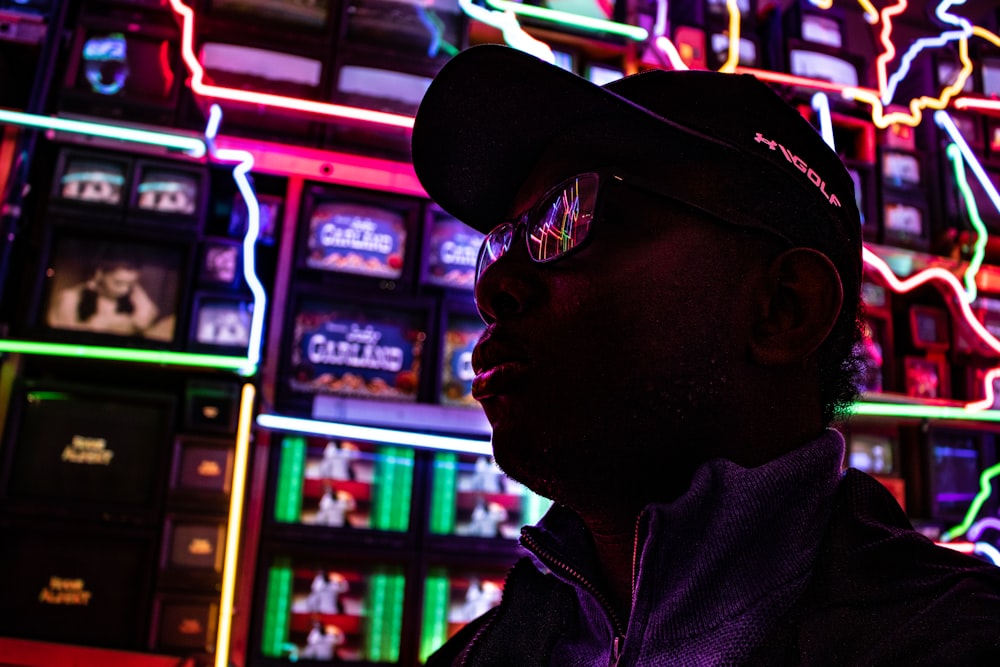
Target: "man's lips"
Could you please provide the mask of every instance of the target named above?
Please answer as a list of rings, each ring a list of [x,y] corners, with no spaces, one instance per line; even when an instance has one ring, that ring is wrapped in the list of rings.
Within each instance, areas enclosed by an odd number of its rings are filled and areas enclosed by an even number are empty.
[[[472,383],[472,395],[477,400],[483,400],[504,394],[516,385],[528,370],[528,364],[522,361],[513,360],[502,362],[483,370],[477,374]]]

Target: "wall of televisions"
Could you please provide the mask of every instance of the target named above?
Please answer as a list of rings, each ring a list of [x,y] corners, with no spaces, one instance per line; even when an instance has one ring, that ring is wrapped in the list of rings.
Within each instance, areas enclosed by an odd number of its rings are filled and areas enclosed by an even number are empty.
[[[1000,503],[997,499],[1000,347],[1000,220],[1000,12],[993,1],[673,0],[0,0],[0,227],[0,531],[0,654],[19,664],[109,664],[110,650],[125,665],[418,664],[458,628],[499,601],[506,569],[518,555],[519,527],[540,517],[549,503],[502,475],[489,457],[489,427],[471,399],[471,349],[483,327],[471,303],[472,270],[481,237],[428,202],[408,163],[409,130],[422,93],[444,61],[471,44],[503,41],[601,83],[647,68],[705,68],[756,74],[787,96],[841,153],[855,180],[866,242],[864,395],[845,431],[849,464],[873,474],[892,491],[921,530],[943,543],[1000,563]]]

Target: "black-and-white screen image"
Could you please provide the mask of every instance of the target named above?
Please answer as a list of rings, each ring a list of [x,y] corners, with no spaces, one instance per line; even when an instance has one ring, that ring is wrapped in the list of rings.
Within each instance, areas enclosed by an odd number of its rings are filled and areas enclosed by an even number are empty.
[[[180,276],[186,259],[183,247],[147,241],[113,240],[95,238],[86,233],[56,236],[46,271],[48,285],[45,324],[52,329],[75,330],[168,342],[173,340],[176,326],[176,313],[180,296]]]

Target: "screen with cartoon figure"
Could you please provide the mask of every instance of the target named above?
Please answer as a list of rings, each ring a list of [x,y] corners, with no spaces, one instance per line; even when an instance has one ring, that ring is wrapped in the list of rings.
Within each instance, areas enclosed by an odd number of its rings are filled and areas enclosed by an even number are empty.
[[[269,612],[262,617],[260,637],[260,653],[267,658],[283,658],[291,662],[304,661],[394,663],[400,659],[402,622],[406,577],[402,567],[395,564],[374,562],[370,559],[360,563],[332,558],[279,556],[269,559],[262,584],[266,594],[265,607]]]
[[[403,532],[409,529],[414,466],[414,450],[403,447],[327,438],[286,435],[281,440],[273,507],[274,519],[278,523],[334,528]]]

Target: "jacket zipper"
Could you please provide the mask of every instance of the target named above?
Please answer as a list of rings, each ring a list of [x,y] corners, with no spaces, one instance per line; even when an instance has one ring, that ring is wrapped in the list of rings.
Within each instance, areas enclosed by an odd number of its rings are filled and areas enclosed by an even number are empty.
[[[558,571],[577,582],[595,597],[611,621],[614,633],[609,667],[616,667],[620,658],[620,649],[625,635],[624,626],[603,593],[578,571],[542,548],[528,533],[522,533],[521,538],[522,544],[531,551],[551,569]],[[633,559],[633,583],[634,579],[634,557]]]

